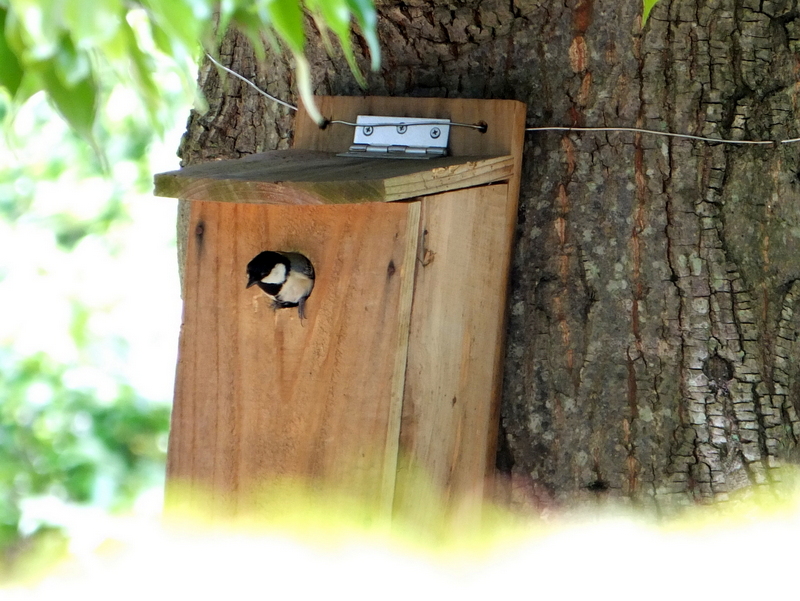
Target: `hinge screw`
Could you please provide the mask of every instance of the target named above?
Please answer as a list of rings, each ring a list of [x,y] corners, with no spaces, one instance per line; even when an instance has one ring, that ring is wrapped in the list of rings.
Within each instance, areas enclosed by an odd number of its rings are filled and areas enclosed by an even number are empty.
[[[441,130],[437,127],[433,127],[430,131],[430,136],[435,139],[441,136]]]
[[[369,136],[373,134],[373,130],[374,131],[372,126],[364,126],[363,129],[363,133],[365,136]]]
[[[402,134],[406,133],[407,129],[407,126],[405,125],[398,125],[396,129],[398,134]]]

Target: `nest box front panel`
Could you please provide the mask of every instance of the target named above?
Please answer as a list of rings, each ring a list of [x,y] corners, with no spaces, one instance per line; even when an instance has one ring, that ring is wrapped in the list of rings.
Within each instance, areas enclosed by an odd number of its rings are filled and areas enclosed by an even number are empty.
[[[282,476],[326,480],[377,501],[392,499],[420,213],[419,203],[287,207],[275,205],[192,202],[184,286],[184,311],[168,464],[169,483],[184,483],[210,490],[215,495],[240,494]],[[247,263],[264,250],[301,253],[313,263],[316,279],[302,321],[296,308],[273,309],[270,298],[255,286],[247,288]]]

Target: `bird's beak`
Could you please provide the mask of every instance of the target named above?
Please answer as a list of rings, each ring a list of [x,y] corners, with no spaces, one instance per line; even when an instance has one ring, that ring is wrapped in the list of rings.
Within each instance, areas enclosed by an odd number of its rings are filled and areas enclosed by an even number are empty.
[[[250,276],[246,288],[249,288],[257,283],[258,283],[259,279],[258,278],[254,276]]]

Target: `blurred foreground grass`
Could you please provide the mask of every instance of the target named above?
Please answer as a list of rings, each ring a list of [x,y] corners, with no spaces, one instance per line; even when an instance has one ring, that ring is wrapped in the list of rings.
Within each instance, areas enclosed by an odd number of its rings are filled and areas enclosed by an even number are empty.
[[[72,552],[46,575],[20,583],[7,583],[0,593],[3,599],[83,599],[200,598],[272,598],[307,599],[343,596],[348,599],[406,599],[410,597],[476,599],[517,595],[527,598],[674,599],[688,596],[792,598],[796,589],[794,541],[800,533],[800,497],[797,493],[797,471],[785,470],[782,484],[739,491],[724,503],[687,509],[671,518],[659,520],[608,504],[562,513],[551,512],[547,518],[514,514],[494,508],[487,522],[429,532],[412,521],[396,520],[390,525],[371,510],[353,503],[344,496],[316,495],[305,486],[285,484],[272,490],[266,507],[230,523],[182,515],[163,522],[117,518],[93,544]],[[40,554],[54,551],[45,540]],[[435,513],[437,499],[427,500]]]

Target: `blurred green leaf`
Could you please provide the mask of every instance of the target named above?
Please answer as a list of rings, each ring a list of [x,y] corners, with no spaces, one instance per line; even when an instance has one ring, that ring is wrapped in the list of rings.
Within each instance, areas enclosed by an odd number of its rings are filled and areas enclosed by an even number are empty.
[[[351,71],[362,88],[366,86],[366,82],[356,62],[350,39],[352,14],[348,0],[307,0],[308,7],[317,15],[315,19],[324,37],[325,25],[332,30],[338,39]]]
[[[4,183],[0,179],[0,217],[10,222],[15,221],[29,209],[33,199],[33,186],[26,186],[27,178],[25,174],[19,169],[9,169]]]
[[[194,95],[194,61],[200,54],[201,44],[219,43],[229,26],[236,26],[248,37],[259,57],[263,57],[263,40],[280,39],[296,61],[301,99],[308,105],[312,97],[310,73],[305,55],[305,9],[313,16],[328,46],[327,29],[333,32],[354,75],[363,87],[365,80],[357,65],[351,39],[353,20],[357,23],[369,47],[372,68],[377,69],[380,61],[376,10],[370,0],[132,0],[6,0],[0,3],[0,86],[8,89],[14,102],[10,112],[39,90],[43,90],[74,130],[91,142],[96,123],[103,78],[113,77],[128,80],[157,131],[165,104],[157,82],[153,79],[150,58],[156,52],[170,57],[179,70],[187,95]],[[316,108],[309,104],[311,114],[317,114]]]
[[[68,468],[65,472],[64,483],[66,491],[70,498],[79,503],[86,503],[92,500],[95,481],[98,469],[94,463],[90,462],[83,462]]]
[[[324,118],[319,111],[315,104],[311,80],[310,67],[304,55],[300,54],[294,54],[297,77],[297,83],[300,95],[309,116],[315,123],[320,124],[324,123]]]
[[[120,19],[120,15],[124,16],[122,0],[61,0],[61,21],[63,29],[69,32],[78,47],[84,50],[90,50],[115,36],[118,29],[126,23],[124,19]]]
[[[59,0],[9,0],[9,14],[10,18],[6,24],[5,35],[24,67],[28,62],[34,62],[49,59],[58,52],[59,40],[63,31],[58,21],[60,13]]]
[[[9,46],[4,35],[0,36],[0,67],[0,85],[6,88],[12,97],[16,94],[22,79],[22,69],[16,56]],[[0,32],[4,32],[8,12],[6,8],[0,8]]]
[[[0,546],[22,539],[19,530],[20,500],[32,495],[54,494],[72,502],[92,501],[101,472],[107,474],[109,467],[115,463],[120,466],[114,500],[115,505],[124,506],[132,502],[143,486],[147,485],[150,465],[163,465],[164,451],[158,443],[169,427],[169,407],[144,402],[129,386],[120,384],[118,398],[111,404],[99,402],[92,390],[70,388],[63,382],[70,367],[56,362],[42,354],[10,361],[9,351],[0,349],[0,396],[4,401],[0,406]],[[40,398],[44,390],[51,396],[49,400]]]
[[[377,14],[374,4],[372,0],[347,0],[349,6],[354,15],[363,35],[367,42],[370,51],[371,59],[371,69],[376,72],[379,68],[381,59],[380,46],[377,34]]]
[[[145,0],[141,3],[146,7],[149,19],[157,24],[166,35],[166,39],[161,41],[169,48],[168,55],[173,56],[179,54],[182,48],[190,49],[199,47],[203,29],[207,26],[205,20],[210,21],[211,13],[210,2],[188,2],[184,0]]]
[[[128,23],[123,21],[121,31],[130,59],[130,63],[132,67],[132,74],[147,103],[156,103],[159,97],[159,90],[152,76],[154,70],[152,61],[148,55],[140,49],[134,32]]]
[[[127,216],[125,208],[118,199],[110,199],[101,212],[89,219],[81,219],[70,213],[59,213],[46,220],[55,235],[57,244],[62,250],[69,251],[73,250],[78,243],[89,235],[104,235],[112,225],[122,222]],[[85,343],[85,339],[79,339],[73,331],[73,337],[79,346]]]
[[[91,139],[97,106],[97,88],[92,74],[70,85],[64,82],[57,68],[58,62],[42,62],[36,64],[37,72],[48,95],[59,112],[76,132],[87,139]],[[65,59],[64,64],[69,65],[70,61]]]
[[[164,30],[159,23],[151,19],[149,22],[151,35],[159,51],[168,56],[172,56],[173,50],[173,42],[168,32]]]
[[[262,0],[257,4],[258,12],[264,23],[268,23],[274,28],[278,35],[287,45],[292,54],[303,54],[305,49],[305,36],[302,7],[298,0]]]
[[[247,37],[256,55],[257,60],[263,60],[265,55],[262,34],[268,37],[271,41],[275,40],[274,36],[270,36],[268,28],[265,30],[262,18],[251,8],[237,8],[232,14],[230,18],[237,30]],[[276,43],[273,44],[275,52],[281,52],[280,48]]]

